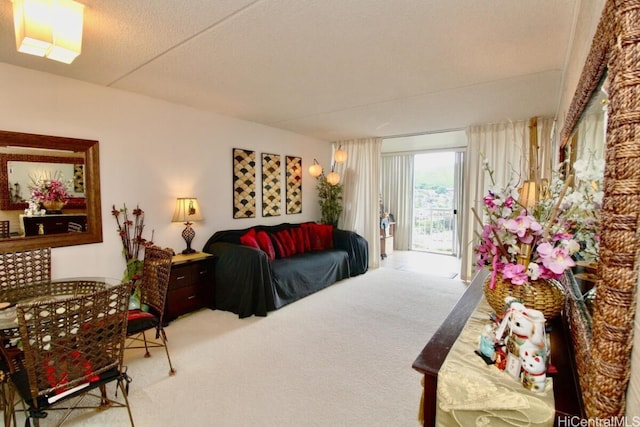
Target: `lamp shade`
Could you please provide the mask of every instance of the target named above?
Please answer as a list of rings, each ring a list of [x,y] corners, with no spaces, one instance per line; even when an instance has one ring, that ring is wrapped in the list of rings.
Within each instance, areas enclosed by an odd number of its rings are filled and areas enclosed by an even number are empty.
[[[72,0],[13,0],[14,23],[17,51],[39,56],[45,56],[50,59],[69,64],[81,53],[83,20],[84,5]]]
[[[339,147],[335,152],[334,155],[334,159],[336,163],[342,163],[346,161],[347,159],[347,152]]]
[[[338,184],[340,181],[340,176],[337,172],[333,171],[328,174],[327,173],[326,179],[327,183],[334,186]]]
[[[529,210],[534,208],[537,202],[537,186],[535,181],[525,181],[522,186],[519,190],[519,203],[527,209]]]
[[[204,220],[202,216],[197,199],[198,198],[189,197],[187,198],[177,198],[176,207],[173,215],[172,222],[183,222],[185,223]]]
[[[322,167],[314,158],[314,162],[309,168],[309,174],[314,177],[317,177],[321,175],[322,173]]]

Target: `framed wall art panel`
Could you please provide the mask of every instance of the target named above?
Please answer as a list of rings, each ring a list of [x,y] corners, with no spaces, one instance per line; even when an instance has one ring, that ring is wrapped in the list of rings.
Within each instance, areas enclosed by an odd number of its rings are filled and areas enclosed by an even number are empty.
[[[262,154],[262,217],[280,216],[281,207],[281,160],[280,155],[265,153]]]
[[[233,219],[244,218],[254,218],[256,215],[256,156],[255,151],[233,148],[233,192],[234,196],[233,211]]]
[[[286,156],[286,214],[298,214],[302,212],[302,160],[300,157]]]

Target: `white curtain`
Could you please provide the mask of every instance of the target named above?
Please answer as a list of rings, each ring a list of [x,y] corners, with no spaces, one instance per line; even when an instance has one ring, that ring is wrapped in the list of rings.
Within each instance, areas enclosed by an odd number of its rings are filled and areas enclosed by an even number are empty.
[[[379,200],[380,188],[380,162],[382,138],[369,138],[356,140],[333,142],[333,149],[334,153],[339,146],[348,153],[347,162],[336,164],[336,171],[340,174],[343,187],[343,203],[344,209],[339,221],[340,228],[354,231],[363,236],[369,242],[369,268],[379,268],[380,258]]]
[[[393,214],[396,222],[394,237],[394,249],[403,250],[409,250],[411,247],[411,235],[413,212],[414,159],[414,153],[409,154],[395,154],[382,157],[381,189],[382,201],[384,206],[389,213]]]
[[[543,179],[551,180],[553,167],[558,157],[558,153],[554,144],[553,143],[553,134],[555,127],[555,121],[551,118],[537,118],[537,138],[539,147],[538,160],[540,178]]]
[[[603,159],[606,146],[606,119],[603,111],[598,111],[583,115],[578,125],[577,132],[577,137],[580,142],[575,158],[578,159],[589,159],[592,155],[594,159]]]
[[[494,178],[497,186],[504,186],[514,174],[523,180],[527,178],[528,170],[529,132],[528,121],[519,121],[506,123],[471,126],[467,130],[468,146],[465,167],[464,199],[463,204],[462,245],[461,276],[462,280],[471,280],[475,271],[475,258],[473,250],[476,233],[481,233],[481,226],[477,221],[472,213],[472,207],[481,215],[482,211],[482,200],[491,185],[490,177],[483,167],[483,155],[494,172]],[[552,120],[541,118],[538,122],[539,165],[542,178],[545,170],[550,170],[550,166],[545,165],[551,160],[551,133],[553,126]]]
[[[454,186],[457,190],[454,208],[455,210],[456,232],[455,234],[456,238],[454,254],[458,258],[462,257],[463,238],[462,237],[463,223],[467,215],[463,215],[464,199],[466,192],[464,184],[464,166],[466,162],[466,156],[464,151],[457,151],[455,155],[454,182]]]

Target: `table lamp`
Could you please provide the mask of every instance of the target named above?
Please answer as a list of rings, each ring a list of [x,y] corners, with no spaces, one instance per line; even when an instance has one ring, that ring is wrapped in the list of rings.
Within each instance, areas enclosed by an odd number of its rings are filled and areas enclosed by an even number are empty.
[[[172,220],[172,222],[182,222],[185,224],[185,228],[181,234],[187,245],[186,249],[182,251],[182,254],[188,254],[196,252],[191,247],[191,242],[195,236],[195,232],[191,226],[193,221],[199,221],[203,220],[198,203],[197,198],[189,197],[185,198],[177,198],[176,206]]]

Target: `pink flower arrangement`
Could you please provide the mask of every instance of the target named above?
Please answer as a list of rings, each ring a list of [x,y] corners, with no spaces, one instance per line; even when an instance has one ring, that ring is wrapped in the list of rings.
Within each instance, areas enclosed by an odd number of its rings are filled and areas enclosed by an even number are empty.
[[[67,186],[59,179],[39,179],[37,180],[33,180],[33,184],[29,186],[31,193],[31,199],[38,202],[43,202],[50,201],[67,203],[65,202],[72,197],[67,190]]]
[[[478,243],[475,247],[478,268],[488,268],[491,272],[490,289],[494,288],[498,275],[516,285],[523,285],[539,279],[559,279],[565,271],[575,265],[574,258],[578,258],[582,246],[575,240],[576,220],[575,212],[563,207],[562,200],[570,189],[572,178],[558,186],[555,182],[549,189],[561,189],[548,195],[533,206],[525,207],[518,200],[518,193],[514,182],[510,182],[506,188],[500,190],[492,189],[483,199],[483,207],[484,221],[473,211],[483,227]],[[485,161],[485,168],[490,174],[494,188],[493,172]]]

